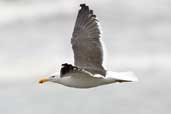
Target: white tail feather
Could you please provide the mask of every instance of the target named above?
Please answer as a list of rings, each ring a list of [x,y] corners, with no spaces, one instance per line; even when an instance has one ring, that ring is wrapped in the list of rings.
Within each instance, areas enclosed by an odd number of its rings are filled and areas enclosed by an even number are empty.
[[[117,72],[107,71],[106,77],[109,78],[113,78],[117,80],[124,81],[137,82],[138,80],[138,79],[133,72]]]

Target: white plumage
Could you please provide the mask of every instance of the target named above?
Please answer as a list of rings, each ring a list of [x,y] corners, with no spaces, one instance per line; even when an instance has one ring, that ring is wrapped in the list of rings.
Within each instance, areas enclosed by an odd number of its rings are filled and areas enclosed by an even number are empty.
[[[61,84],[69,87],[82,88],[89,88],[107,84],[118,82],[131,82],[136,81],[138,80],[135,75],[131,72],[116,72],[106,71],[104,67],[103,66],[103,47],[101,41],[101,30],[99,26],[99,22],[93,12],[93,10],[90,10],[89,7],[84,4],[81,4],[81,9],[79,10],[71,40],[71,42],[74,54],[74,62],[75,66],[66,63],[62,65],[60,76],[59,73],[53,73],[50,77],[42,79],[38,82],[42,83],[48,81],[49,81]]]

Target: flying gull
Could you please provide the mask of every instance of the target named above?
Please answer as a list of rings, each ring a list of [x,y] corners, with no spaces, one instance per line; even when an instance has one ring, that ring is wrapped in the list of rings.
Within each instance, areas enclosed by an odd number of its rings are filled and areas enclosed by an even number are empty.
[[[74,54],[74,65],[66,63],[62,64],[61,68],[60,73],[57,72],[53,74],[46,78],[39,80],[39,83],[43,83],[48,81],[57,83],[61,84],[65,86],[77,88],[90,88],[113,83],[120,82],[131,82],[138,81],[137,77],[131,72],[117,72],[107,71],[103,66],[103,46],[101,40],[101,30],[99,27],[99,22],[96,17],[96,16],[93,12],[93,10],[90,10],[88,6],[85,4],[81,4],[80,6],[81,8],[78,13],[74,29],[71,40],[72,47]]]

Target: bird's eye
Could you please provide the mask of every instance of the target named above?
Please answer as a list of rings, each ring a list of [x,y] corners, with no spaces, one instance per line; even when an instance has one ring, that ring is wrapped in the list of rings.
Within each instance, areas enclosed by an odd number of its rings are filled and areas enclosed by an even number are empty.
[[[55,78],[55,76],[50,76],[53,78]]]

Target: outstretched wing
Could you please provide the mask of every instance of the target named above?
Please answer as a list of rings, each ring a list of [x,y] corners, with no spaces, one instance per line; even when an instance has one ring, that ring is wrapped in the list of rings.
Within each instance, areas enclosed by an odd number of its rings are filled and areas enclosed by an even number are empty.
[[[89,10],[89,7],[84,4],[80,4],[81,8],[78,13],[77,19],[75,25],[74,30],[71,41],[74,54],[74,64],[79,67],[82,68],[83,68],[94,74],[100,74],[105,75],[106,72],[102,65],[103,61],[103,49],[100,39],[101,31],[99,27],[99,22],[96,18],[96,15],[93,14],[93,10]]]

